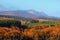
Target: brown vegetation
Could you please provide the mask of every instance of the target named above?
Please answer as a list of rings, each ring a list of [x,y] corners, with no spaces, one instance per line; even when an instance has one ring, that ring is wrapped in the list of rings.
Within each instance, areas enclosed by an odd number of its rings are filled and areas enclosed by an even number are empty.
[[[51,25],[47,25],[43,24],[45,25],[41,25],[34,27],[30,27],[23,30],[25,31],[19,31],[21,30],[17,27],[13,27],[9,28],[5,27],[0,27],[0,40],[5,40],[3,39],[8,40],[17,40],[15,39],[20,40],[60,40],[60,24],[59,26],[60,23],[58,23],[52,27]]]

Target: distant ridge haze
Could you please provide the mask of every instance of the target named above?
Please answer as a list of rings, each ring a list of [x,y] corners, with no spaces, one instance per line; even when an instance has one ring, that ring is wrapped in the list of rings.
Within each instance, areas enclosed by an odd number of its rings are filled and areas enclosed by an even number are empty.
[[[38,12],[34,10],[16,10],[14,11],[4,11],[0,12],[0,15],[7,15],[18,16],[22,16],[27,18],[36,17],[47,17],[49,15],[47,15],[43,12]]]
[[[6,15],[17,16],[21,17],[20,16],[22,17],[29,18],[48,18],[53,19],[57,19],[57,17],[49,16],[45,13],[44,12],[40,12],[33,10],[16,10],[12,11],[2,11],[1,10],[0,15]],[[60,18],[59,17],[59,19],[60,19]]]

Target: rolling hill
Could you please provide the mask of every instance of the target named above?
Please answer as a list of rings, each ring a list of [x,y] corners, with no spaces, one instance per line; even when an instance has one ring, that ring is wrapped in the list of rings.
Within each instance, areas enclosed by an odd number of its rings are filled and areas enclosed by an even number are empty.
[[[55,17],[51,16],[49,16],[43,12],[38,12],[34,10],[16,10],[14,11],[2,11],[1,10],[0,15],[11,16],[9,17],[14,16],[15,16],[27,18],[36,18],[49,19],[60,20],[60,18]]]

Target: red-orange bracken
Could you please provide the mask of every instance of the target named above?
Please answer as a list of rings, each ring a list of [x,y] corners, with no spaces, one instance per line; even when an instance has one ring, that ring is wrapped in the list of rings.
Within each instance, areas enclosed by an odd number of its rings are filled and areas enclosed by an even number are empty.
[[[24,29],[24,31],[20,31],[20,29],[18,28],[13,27],[11,28],[4,27],[0,27],[0,38],[4,37],[17,36],[21,36],[23,37],[21,38],[28,36],[26,37],[33,38],[34,40],[38,40],[40,37],[42,39],[45,35],[45,40],[47,38],[48,39],[52,37],[56,37],[56,36],[60,37],[60,26],[59,28],[60,25],[58,24],[57,24],[53,27],[49,25],[44,25],[46,24],[42,25],[37,25],[34,27]],[[23,35],[24,36],[22,36],[22,35]]]

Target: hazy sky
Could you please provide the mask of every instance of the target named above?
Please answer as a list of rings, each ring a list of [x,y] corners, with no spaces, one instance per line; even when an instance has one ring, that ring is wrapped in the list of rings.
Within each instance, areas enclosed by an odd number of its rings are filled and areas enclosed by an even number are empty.
[[[6,10],[29,10],[30,9],[35,10],[41,12],[41,11],[44,12],[49,15],[54,16],[60,17],[60,0],[0,0],[0,11],[3,10],[1,11]]]

